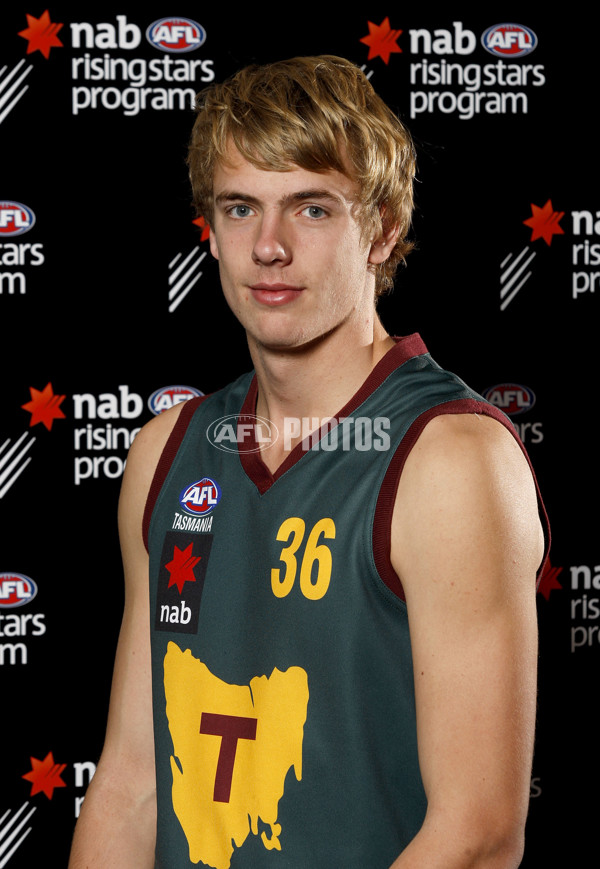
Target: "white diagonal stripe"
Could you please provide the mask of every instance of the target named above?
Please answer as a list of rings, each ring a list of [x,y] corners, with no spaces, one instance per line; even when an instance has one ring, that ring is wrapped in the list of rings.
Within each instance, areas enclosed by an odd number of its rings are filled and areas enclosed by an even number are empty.
[[[29,433],[25,432],[8,451],[4,454],[0,460],[0,469],[2,472],[0,475],[0,484],[3,484],[8,477],[8,481],[0,490],[0,497],[1,499],[31,461],[31,457],[27,458],[23,464],[10,476],[25,454],[35,442],[36,438],[32,436],[31,439],[7,466],[6,465]],[[7,439],[0,449],[0,453],[2,453],[10,441]]]
[[[501,311],[506,309],[506,308],[519,291],[524,284],[531,276],[532,272],[530,270],[523,279],[514,289],[512,293],[503,301],[500,307]]]
[[[503,275],[501,275],[501,282],[503,282],[520,261],[524,255],[528,252],[529,248],[526,246],[517,257]],[[509,253],[505,260],[500,264],[503,269],[507,262],[512,258],[513,254]]]
[[[169,312],[172,313],[179,305],[194,286],[202,275],[202,271],[194,274],[207,254],[206,250],[198,256],[201,249],[196,245],[182,260],[183,253],[178,253],[172,260],[169,265],[170,274],[169,281],[170,288],[168,293],[169,305]]]
[[[169,282],[170,284],[177,279],[179,275],[182,270],[188,263],[192,258],[200,249],[199,247],[194,247],[188,256],[183,260],[179,266],[172,274],[169,278]],[[206,255],[205,251],[198,260],[199,264]]]
[[[4,81],[0,85],[0,91],[1,93],[9,83],[11,79],[19,70],[25,62],[23,58],[6,77]],[[13,86],[13,88],[19,84],[31,71],[33,67],[31,64]],[[3,76],[7,68],[5,65],[0,72],[0,76]]]
[[[2,96],[0,99],[0,108],[4,108],[0,116],[0,124],[25,93],[29,88],[28,84],[24,86],[18,94],[6,105],[15,91],[26,77],[32,71],[33,66],[29,65],[22,74]],[[0,94],[8,84],[15,73],[17,72],[24,62],[23,59],[9,74],[0,84]],[[3,73],[6,68],[1,72]]]
[[[10,112],[15,105],[22,97],[28,89],[29,85],[26,85],[17,95],[14,99],[4,110],[0,115],[0,125],[4,119]]]
[[[501,298],[505,297],[515,282],[522,274],[536,256],[535,251],[522,265],[520,269],[516,272],[511,279],[501,290]]]
[[[193,273],[198,267],[206,255],[206,251],[201,257],[200,256],[183,275],[176,285],[170,289],[169,294],[169,298],[170,300],[176,295],[179,290],[189,279]]]
[[[176,309],[183,299],[189,292],[197,282],[203,273],[199,272],[187,287],[180,293],[178,298],[169,306],[169,312],[172,313]]]
[[[31,831],[32,827],[27,828],[14,844],[12,843],[32,816],[36,810],[34,806],[22,819],[5,841],[0,844],[0,869],[6,865],[14,853]],[[3,839],[10,830],[24,810],[28,807],[29,803],[25,802],[8,823],[6,827],[0,831],[0,839]],[[9,813],[8,811],[3,817],[1,822],[3,823]],[[9,851],[5,853],[7,848],[12,845]]]

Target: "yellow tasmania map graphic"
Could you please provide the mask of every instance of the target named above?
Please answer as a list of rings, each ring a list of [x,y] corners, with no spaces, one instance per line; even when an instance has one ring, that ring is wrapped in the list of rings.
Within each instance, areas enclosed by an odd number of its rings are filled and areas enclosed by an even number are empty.
[[[164,677],[167,716],[174,749],[171,759],[173,807],[187,839],[191,863],[202,862],[216,869],[229,869],[234,848],[241,847],[250,833],[259,835],[259,819],[264,828],[260,835],[264,848],[281,850],[281,825],[277,822],[278,804],[283,795],[286,776],[292,766],[298,782],[302,777],[302,748],[308,701],[307,673],[300,667],[292,667],[284,672],[274,669],[270,676],[255,676],[248,685],[229,685],[211,673],[204,663],[170,641],[164,661]]]

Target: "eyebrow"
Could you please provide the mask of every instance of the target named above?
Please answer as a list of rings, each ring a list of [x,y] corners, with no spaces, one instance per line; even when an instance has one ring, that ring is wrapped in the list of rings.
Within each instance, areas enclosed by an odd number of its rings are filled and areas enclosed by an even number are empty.
[[[337,195],[326,189],[309,189],[288,194],[280,199],[277,205],[284,206],[311,199],[316,200],[326,200],[337,203],[342,204],[346,201],[344,197]],[[235,201],[242,201],[252,205],[259,205],[261,200],[257,197],[242,192],[225,190],[218,194],[215,198],[215,202],[218,204]]]

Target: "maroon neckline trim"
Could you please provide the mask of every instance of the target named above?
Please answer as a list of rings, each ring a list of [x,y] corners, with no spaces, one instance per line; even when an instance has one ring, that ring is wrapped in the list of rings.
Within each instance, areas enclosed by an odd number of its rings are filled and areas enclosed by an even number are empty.
[[[351,399],[333,418],[338,419],[351,415],[391,373],[408,360],[428,352],[424,343],[418,333],[396,339],[396,343],[376,365]],[[273,474],[263,461],[257,445],[255,441],[251,445],[254,450],[238,454],[245,473],[256,486],[260,494],[264,494],[273,484],[278,479],[299,461],[305,453],[302,443],[296,446]],[[258,388],[256,376],[254,376],[242,407],[240,415],[255,413]],[[324,428],[314,434],[313,439],[317,440],[327,432]]]

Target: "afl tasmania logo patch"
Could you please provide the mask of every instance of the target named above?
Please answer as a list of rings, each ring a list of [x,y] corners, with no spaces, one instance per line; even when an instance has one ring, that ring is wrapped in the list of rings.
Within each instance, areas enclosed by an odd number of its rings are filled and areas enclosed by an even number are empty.
[[[221,492],[220,488],[216,482],[210,478],[205,477],[187,486],[180,494],[180,504],[183,510],[187,513],[194,516],[205,516],[211,513],[219,502],[221,497]]]

